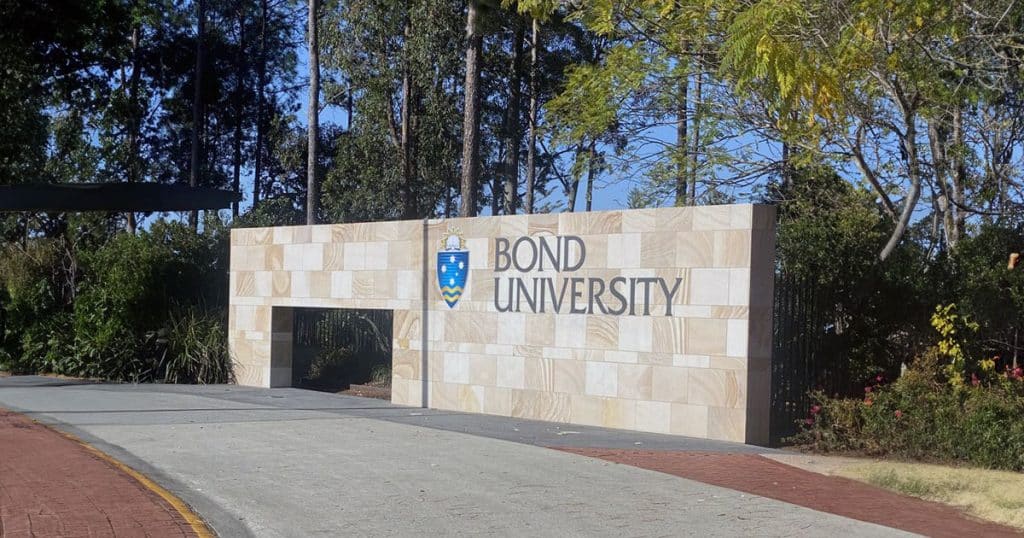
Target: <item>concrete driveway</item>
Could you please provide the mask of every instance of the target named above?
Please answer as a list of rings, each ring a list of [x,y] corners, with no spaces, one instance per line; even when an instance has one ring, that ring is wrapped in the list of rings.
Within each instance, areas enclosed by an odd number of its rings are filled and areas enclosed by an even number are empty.
[[[464,535],[513,536],[885,536],[906,535],[888,528],[659,473],[553,450],[545,446],[748,452],[765,451],[745,445],[392,406],[386,402],[290,389],[259,389],[230,386],[91,385],[44,378],[0,378],[0,405],[77,435],[147,475],[188,502],[222,536],[441,536]]]

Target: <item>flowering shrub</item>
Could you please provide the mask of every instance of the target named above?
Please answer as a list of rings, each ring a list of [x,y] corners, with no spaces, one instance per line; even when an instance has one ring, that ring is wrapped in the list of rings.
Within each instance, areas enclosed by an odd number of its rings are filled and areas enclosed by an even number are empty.
[[[971,386],[957,389],[936,381],[924,372],[912,370],[893,383],[874,389],[865,399],[830,398],[820,393],[814,395],[816,403],[794,441],[820,451],[854,451],[878,456],[887,455],[933,461],[959,461],[986,467],[1024,471],[1024,378],[1004,375],[1005,383]]]
[[[886,455],[932,461],[963,462],[985,467],[1024,471],[1024,373],[1020,366],[1001,365],[998,357],[974,360],[964,353],[959,340],[970,328],[969,320],[956,317],[953,308],[944,307],[937,310],[932,322],[941,335],[940,343],[916,360],[902,376],[889,384],[881,375],[865,383],[863,399],[833,398],[821,393],[813,393],[814,404],[793,441],[819,451],[852,451],[878,456]]]

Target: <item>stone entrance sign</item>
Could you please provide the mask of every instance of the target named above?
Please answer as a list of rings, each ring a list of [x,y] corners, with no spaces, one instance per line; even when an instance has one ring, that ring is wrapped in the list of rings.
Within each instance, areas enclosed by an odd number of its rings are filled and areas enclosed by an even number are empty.
[[[393,402],[400,404],[764,444],[768,438],[775,210],[770,206],[734,205],[311,226],[237,229],[231,235],[230,345],[238,384],[269,387],[290,385],[293,307],[393,309]]]

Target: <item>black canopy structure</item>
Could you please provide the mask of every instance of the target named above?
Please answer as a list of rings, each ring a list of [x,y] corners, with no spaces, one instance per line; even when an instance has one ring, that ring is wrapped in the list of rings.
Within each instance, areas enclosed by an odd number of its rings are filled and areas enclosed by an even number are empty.
[[[229,208],[232,203],[241,199],[240,193],[211,188],[149,183],[85,183],[79,184],[44,184],[0,185],[0,212],[48,211],[57,212],[76,212],[97,211],[120,212],[149,212],[203,210]]]

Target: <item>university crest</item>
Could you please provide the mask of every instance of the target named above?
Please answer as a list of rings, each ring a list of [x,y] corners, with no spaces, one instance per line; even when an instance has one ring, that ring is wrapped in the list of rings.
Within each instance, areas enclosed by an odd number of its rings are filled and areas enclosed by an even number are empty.
[[[469,271],[469,252],[465,248],[465,241],[458,229],[449,226],[447,233],[443,236],[437,256],[437,274],[439,289],[442,297],[449,307],[453,308],[460,298],[465,288]]]

